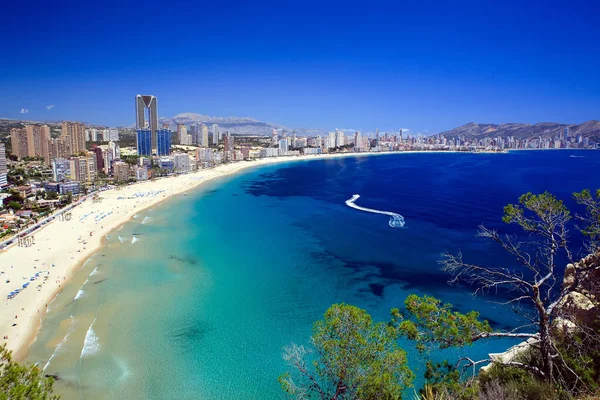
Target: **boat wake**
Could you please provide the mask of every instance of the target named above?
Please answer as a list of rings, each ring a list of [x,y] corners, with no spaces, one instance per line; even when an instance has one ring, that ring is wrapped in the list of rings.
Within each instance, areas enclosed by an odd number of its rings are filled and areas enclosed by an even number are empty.
[[[404,227],[405,223],[404,217],[399,214],[393,212],[376,210],[367,208],[361,207],[355,204],[355,202],[361,195],[355,194],[349,199],[345,201],[346,205],[350,207],[361,211],[373,213],[386,215],[390,216],[389,226],[393,228],[399,228]]]

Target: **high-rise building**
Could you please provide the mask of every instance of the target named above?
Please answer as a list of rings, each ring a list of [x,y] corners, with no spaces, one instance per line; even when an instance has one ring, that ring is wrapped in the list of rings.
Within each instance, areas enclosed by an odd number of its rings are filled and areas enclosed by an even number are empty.
[[[336,129],[335,134],[335,146],[333,147],[341,147],[345,145],[345,136],[343,131],[340,131]]]
[[[26,125],[25,129],[27,133],[28,153],[29,157],[43,157],[45,164],[50,165],[50,158],[48,146],[50,138],[50,128],[46,125],[38,126],[40,125]]]
[[[288,139],[286,138],[282,138],[284,139],[279,140],[279,150],[278,154],[281,156],[287,155],[288,149]]]
[[[5,186],[8,184],[7,179],[7,174],[8,172],[6,154],[5,145],[2,143],[0,143],[0,187]]]
[[[354,144],[355,150],[360,150],[363,148],[363,144],[360,132],[355,132],[354,139]]]
[[[157,130],[157,152],[158,156],[169,156],[171,153],[171,145],[172,147],[171,139],[172,135],[170,129],[164,128]]]
[[[209,147],[209,143],[208,128],[205,124],[202,124],[201,127],[201,136],[199,144],[203,147]]]
[[[11,143],[13,154],[19,158],[30,157],[42,157],[45,163],[49,165],[50,161],[50,156],[48,147],[50,138],[50,128],[46,125],[26,125],[25,129],[11,128]]]
[[[97,170],[100,171],[104,171],[104,160],[103,151],[101,147],[97,146],[92,149],[92,151],[96,158],[96,162]]]
[[[223,139],[224,145],[224,157],[226,161],[227,161],[231,160],[233,149],[234,151],[234,140],[232,136],[227,132]]]
[[[12,154],[20,159],[28,156],[28,148],[27,133],[25,129],[12,128],[10,132],[11,140]]]
[[[50,160],[57,158],[68,158],[73,154],[71,150],[71,142],[69,137],[64,138],[60,137],[62,138],[50,139],[48,142],[48,148]]]
[[[336,142],[336,136],[335,132],[329,132],[328,134],[327,141],[327,145],[324,147],[331,148],[335,148]]]
[[[179,140],[179,144],[182,145],[189,145],[188,141],[188,137],[187,128],[184,124],[177,124],[177,136]]]
[[[129,180],[130,174],[130,169],[129,164],[126,163],[121,161],[118,161],[113,163],[114,175],[114,179],[117,181],[126,182]]]
[[[52,162],[53,181],[58,182],[64,181],[70,178],[70,160],[66,158],[54,158]]]
[[[80,182],[91,182],[97,177],[97,173],[96,156],[88,153],[88,154],[84,156],[72,157],[70,160],[70,167],[71,179]]]
[[[151,132],[151,140],[150,149],[154,148],[156,143],[156,132],[158,128],[158,122],[157,99],[154,95],[140,95],[138,94],[135,101],[136,105],[136,130],[145,129],[149,129]],[[148,115],[146,114],[146,110],[148,110]]]
[[[219,137],[218,124],[213,124],[212,127],[213,141],[213,145],[218,145],[219,141]]]
[[[275,146],[278,144],[278,131],[275,129],[273,129],[272,134],[272,139],[271,143],[274,147]]]
[[[148,156],[152,156],[152,131],[148,128],[144,129],[137,129],[137,154],[141,156],[143,155]]]
[[[70,149],[73,154],[78,154],[86,151],[85,125],[82,123],[76,122],[62,121],[62,130],[61,137],[70,141]]]
[[[118,129],[114,128],[110,128],[112,129],[109,129],[109,136],[107,141],[119,141],[119,133]]]
[[[177,173],[186,173],[190,172],[191,168],[190,159],[189,155],[185,153],[181,154],[174,154],[173,158],[174,168]]]

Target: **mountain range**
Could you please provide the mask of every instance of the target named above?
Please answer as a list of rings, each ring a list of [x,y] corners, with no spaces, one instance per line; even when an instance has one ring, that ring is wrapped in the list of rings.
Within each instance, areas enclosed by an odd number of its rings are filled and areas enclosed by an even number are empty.
[[[502,137],[513,136],[518,139],[543,137],[544,138],[550,138],[559,137],[567,126],[569,129],[569,136],[576,136],[581,134],[583,138],[587,137],[596,142],[600,142],[600,121],[595,120],[591,120],[580,124],[566,124],[547,122],[532,124],[515,123],[495,124],[480,124],[473,122],[466,124],[450,130],[438,134],[448,138],[454,138],[460,136],[477,139],[487,137]]]
[[[177,124],[184,124],[186,125],[202,123],[208,125],[210,130],[212,124],[218,124],[220,131],[238,135],[271,135],[274,129],[289,131],[295,130],[300,135],[321,135],[325,132],[320,129],[297,128],[292,129],[279,124],[265,122],[247,117],[215,117],[207,116],[195,113],[181,113],[171,118],[159,117],[159,124],[169,124],[171,129],[175,129]]]

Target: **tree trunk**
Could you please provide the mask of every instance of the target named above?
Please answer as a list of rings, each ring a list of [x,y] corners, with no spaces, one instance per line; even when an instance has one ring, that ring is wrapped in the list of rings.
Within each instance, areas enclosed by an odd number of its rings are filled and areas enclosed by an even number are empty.
[[[542,363],[542,370],[545,380],[551,380],[553,372],[553,363],[551,354],[552,350],[550,332],[549,319],[541,302],[541,301],[537,303],[540,314],[539,322],[540,334],[540,355]]]

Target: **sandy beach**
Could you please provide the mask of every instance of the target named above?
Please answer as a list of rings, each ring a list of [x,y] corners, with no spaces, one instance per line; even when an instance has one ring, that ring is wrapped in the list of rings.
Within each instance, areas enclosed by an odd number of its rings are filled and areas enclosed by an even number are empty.
[[[48,305],[64,286],[82,263],[99,249],[106,235],[131,219],[137,213],[169,198],[197,187],[208,181],[252,167],[283,162],[342,157],[381,154],[385,153],[315,155],[261,159],[257,161],[226,164],[214,168],[174,177],[142,182],[116,189],[107,190],[99,193],[100,201],[95,201],[90,198],[72,210],[70,220],[55,220],[32,234],[34,243],[29,247],[20,247],[13,245],[0,253],[0,293],[3,303],[0,313],[0,337],[18,360],[23,359],[36,336]],[[14,298],[7,299],[8,295],[16,289],[22,289]]]

